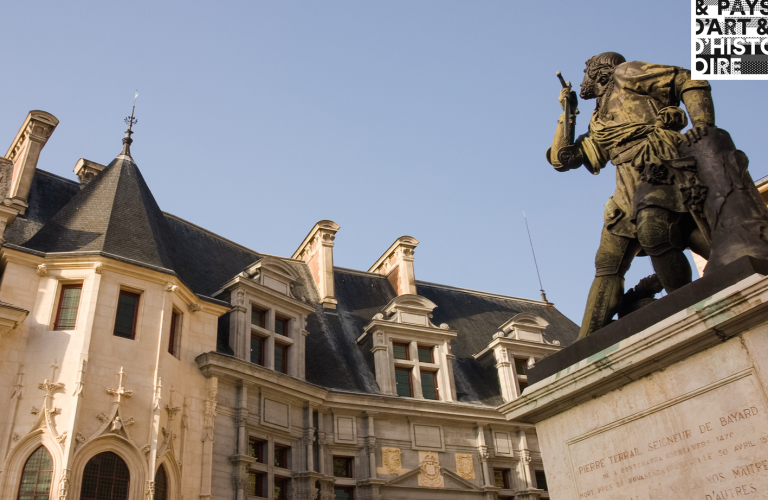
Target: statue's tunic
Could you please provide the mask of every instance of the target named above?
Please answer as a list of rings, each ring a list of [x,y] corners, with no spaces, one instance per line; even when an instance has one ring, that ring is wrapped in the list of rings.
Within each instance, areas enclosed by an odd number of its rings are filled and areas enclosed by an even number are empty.
[[[683,68],[633,61],[618,65],[606,90],[607,102],[602,102],[592,116],[587,134],[580,136],[576,142],[583,150],[587,166],[593,173],[598,173],[610,160],[616,167],[617,185],[615,193],[606,203],[605,222],[606,229],[616,235],[632,238],[637,238],[635,220],[638,210],[648,206],[657,206],[676,212],[687,212],[678,189],[673,185],[673,178],[663,161],[678,158],[677,148],[683,139],[679,131],[687,125],[687,118],[679,106],[683,91],[694,88],[709,88],[708,82],[690,80],[690,71]]]

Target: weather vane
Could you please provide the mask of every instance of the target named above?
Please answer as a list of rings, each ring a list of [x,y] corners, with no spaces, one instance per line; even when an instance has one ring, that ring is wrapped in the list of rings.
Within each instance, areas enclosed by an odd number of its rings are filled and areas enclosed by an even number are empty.
[[[130,146],[133,141],[131,137],[133,133],[132,126],[136,124],[138,120],[134,117],[135,109],[135,103],[138,96],[138,91],[136,91],[134,96],[131,116],[124,119],[125,123],[128,124],[128,129],[126,130],[126,134],[122,141],[123,143],[123,148],[121,154],[126,156],[131,157],[130,150]]]

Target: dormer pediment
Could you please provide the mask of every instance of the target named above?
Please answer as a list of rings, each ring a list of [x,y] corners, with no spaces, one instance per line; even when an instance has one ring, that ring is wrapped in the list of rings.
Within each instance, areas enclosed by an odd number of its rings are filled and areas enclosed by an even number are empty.
[[[417,325],[427,327],[436,327],[430,320],[432,316],[432,311],[438,306],[427,298],[413,294],[405,294],[395,298],[387,304],[383,310],[385,317],[394,322],[400,323]]]
[[[291,284],[300,278],[299,274],[291,267],[279,259],[269,256],[264,256],[260,260],[246,268],[242,275],[251,279],[260,284],[270,288],[286,295],[292,296],[291,289]]]
[[[496,335],[514,339],[541,343],[545,343],[543,336],[543,331],[550,324],[541,317],[528,313],[521,313],[516,315],[499,327],[499,333]]]

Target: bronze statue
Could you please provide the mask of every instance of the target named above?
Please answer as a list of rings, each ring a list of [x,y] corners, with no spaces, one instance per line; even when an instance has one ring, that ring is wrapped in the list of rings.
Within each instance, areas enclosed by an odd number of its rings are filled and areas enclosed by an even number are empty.
[[[687,248],[708,259],[710,251],[709,236],[701,207],[707,191],[696,175],[689,175],[692,160],[674,163],[681,158],[678,149],[683,143],[694,144],[706,136],[715,124],[715,115],[708,81],[691,80],[689,69],[634,61],[628,63],[619,53],[607,52],[593,57],[587,61],[580,94],[583,99],[596,99],[596,108],[591,118],[588,132],[572,141],[577,101],[575,93],[566,86],[560,92],[559,101],[564,110],[568,109],[569,121],[565,123],[565,113],[560,117],[551,148],[547,152],[547,160],[560,172],[584,166],[595,175],[610,161],[616,166],[617,188],[605,206],[604,225],[595,261],[596,276],[589,293],[579,338],[583,338],[609,323],[614,314],[631,306],[624,301],[624,276],[635,256],[649,255],[659,281],[669,293],[691,282],[691,268],[683,252]],[[684,135],[679,133],[689,122],[680,106],[681,101],[685,104],[693,126]]]

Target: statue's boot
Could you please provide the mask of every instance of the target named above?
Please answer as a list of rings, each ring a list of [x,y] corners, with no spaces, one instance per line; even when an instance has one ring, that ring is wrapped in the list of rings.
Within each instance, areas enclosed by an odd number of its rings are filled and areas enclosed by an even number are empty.
[[[624,292],[624,276],[630,266],[632,260],[641,248],[636,240],[612,234],[604,227],[602,231],[600,244],[595,258],[596,274],[588,296],[581,328],[579,334],[579,340],[607,325],[617,311]]]
[[[581,339],[598,330],[609,323],[616,312],[621,298],[624,291],[624,280],[623,275],[614,274],[610,275],[596,276],[591,287],[588,297],[584,315],[578,339]]]
[[[653,267],[667,293],[670,293],[692,282],[692,272],[689,261],[681,250],[670,250],[659,256],[651,256]]]

